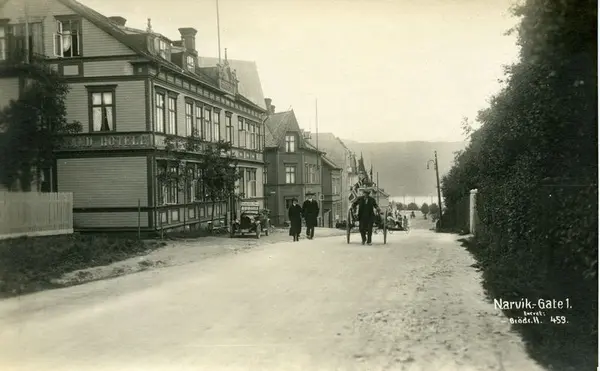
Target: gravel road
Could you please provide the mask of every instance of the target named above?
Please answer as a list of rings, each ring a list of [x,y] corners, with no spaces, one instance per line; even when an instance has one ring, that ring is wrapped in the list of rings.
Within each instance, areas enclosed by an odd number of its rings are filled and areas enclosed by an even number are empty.
[[[365,371],[388,370],[543,370],[527,356],[517,335],[512,333],[506,319],[484,298],[478,273],[470,266],[475,262],[457,242],[457,236],[415,228],[409,233],[393,233],[384,246],[380,235],[374,236],[374,246],[361,246],[357,235],[349,246],[341,236],[317,238],[313,241],[281,242],[255,247],[246,254],[226,254],[199,261],[7,300],[0,302],[0,369],[9,371],[166,370],[310,370],[358,370]]]

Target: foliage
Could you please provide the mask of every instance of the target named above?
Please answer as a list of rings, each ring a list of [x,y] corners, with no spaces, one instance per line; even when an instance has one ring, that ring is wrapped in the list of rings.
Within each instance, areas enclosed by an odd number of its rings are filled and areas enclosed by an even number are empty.
[[[143,242],[136,239],[130,239],[115,237],[74,235],[9,239],[0,241],[0,296],[9,296],[36,291],[55,286],[51,281],[58,278],[67,273],[86,268],[106,265],[148,252],[164,245],[156,242]]]
[[[40,181],[42,172],[52,167],[55,161],[55,151],[61,144],[65,134],[73,134],[81,131],[81,124],[77,122],[67,122],[66,97],[69,91],[69,86],[64,79],[42,61],[31,64],[24,64],[11,67],[11,75],[24,79],[27,83],[19,99],[11,101],[8,106],[3,108],[0,113],[0,161],[3,165],[0,169],[0,183],[9,189],[15,189],[19,184],[22,191],[29,191],[33,180]]]
[[[438,213],[439,213],[439,209],[436,203],[431,203],[433,204],[429,205],[429,214],[431,214],[433,218],[437,217]]]
[[[396,203],[396,207],[398,211],[406,210],[406,205],[405,205],[401,203]]]
[[[420,209],[421,212],[426,216],[430,211],[429,207],[427,203],[423,203]]]
[[[590,339],[597,335],[597,258],[598,254],[597,147],[597,5],[595,1],[561,1],[528,0],[514,11],[522,20],[516,30],[521,51],[519,61],[506,68],[505,88],[492,99],[489,106],[480,112],[477,118],[482,127],[470,133],[470,145],[456,156],[454,166],[442,180],[442,190],[445,197],[444,228],[447,216],[452,216],[471,189],[478,189],[477,212],[479,218],[478,239],[491,262],[487,268],[502,272],[497,278],[511,280],[509,293],[534,296],[547,295],[551,282],[555,295],[577,296],[572,305],[591,309],[579,311],[579,321],[588,322],[587,333]],[[543,359],[547,364],[560,361]]]
[[[203,171],[201,180],[206,187],[206,193],[210,200],[214,202],[221,200],[229,200],[235,193],[235,189],[236,181],[240,179],[241,173],[237,167],[238,161],[231,153],[232,145],[228,142],[220,141],[206,146],[203,155],[203,161],[201,167]]]
[[[410,211],[418,211],[419,209],[418,205],[416,203],[412,202],[408,204],[406,209]]]

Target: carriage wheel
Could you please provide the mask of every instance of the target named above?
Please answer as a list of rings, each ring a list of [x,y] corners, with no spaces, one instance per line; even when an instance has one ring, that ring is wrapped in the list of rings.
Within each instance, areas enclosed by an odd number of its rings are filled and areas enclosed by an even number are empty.
[[[350,242],[350,237],[352,226],[352,215],[351,210],[348,210],[347,219],[346,235],[347,239],[347,244],[351,243]]]
[[[388,214],[388,210],[385,210],[384,216],[383,229],[384,244],[388,243],[387,242],[387,231],[388,233],[387,226]]]

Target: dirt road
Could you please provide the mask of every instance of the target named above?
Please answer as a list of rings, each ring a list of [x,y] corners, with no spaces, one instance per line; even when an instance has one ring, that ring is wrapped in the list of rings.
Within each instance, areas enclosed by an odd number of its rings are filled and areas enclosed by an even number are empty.
[[[344,237],[330,237],[260,246],[245,254],[219,256],[201,262],[155,270],[0,302],[0,369],[9,371],[166,370],[311,370],[441,370],[541,370],[526,355],[518,337],[510,332],[506,319],[485,300],[471,258],[457,242],[456,236],[414,229],[410,234],[398,233],[389,236],[387,245],[383,245],[381,236],[374,236],[374,246],[361,246],[355,234],[353,244],[347,245]]]

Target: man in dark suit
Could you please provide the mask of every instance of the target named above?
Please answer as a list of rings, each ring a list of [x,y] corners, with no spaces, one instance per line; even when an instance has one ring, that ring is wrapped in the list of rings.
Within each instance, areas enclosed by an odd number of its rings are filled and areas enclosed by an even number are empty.
[[[317,221],[320,209],[318,203],[314,198],[315,193],[309,191],[306,195],[308,199],[304,201],[302,208],[302,215],[305,217],[307,238],[312,240],[314,237],[314,229],[317,225]]]
[[[359,224],[359,229],[361,236],[363,245],[366,243],[371,246],[372,242],[373,225],[375,220],[375,210],[379,211],[379,207],[375,199],[370,196],[370,190],[367,188],[363,190],[363,195],[355,201],[352,207],[355,210],[358,206],[358,213],[357,213]]]

